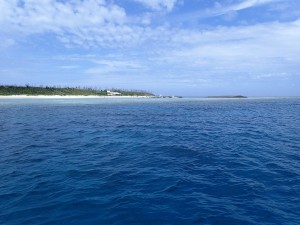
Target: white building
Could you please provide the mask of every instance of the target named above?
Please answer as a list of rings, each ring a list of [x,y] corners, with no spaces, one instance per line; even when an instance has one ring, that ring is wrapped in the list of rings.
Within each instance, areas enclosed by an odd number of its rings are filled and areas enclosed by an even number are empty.
[[[107,90],[107,95],[110,96],[120,96],[121,94],[122,93],[116,92],[115,92]]]

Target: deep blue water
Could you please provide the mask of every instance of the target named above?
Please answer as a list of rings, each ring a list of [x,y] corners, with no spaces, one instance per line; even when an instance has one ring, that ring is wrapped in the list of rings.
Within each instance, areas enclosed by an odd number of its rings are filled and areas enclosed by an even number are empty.
[[[0,221],[1,225],[113,224],[206,224],[244,224],[269,224],[300,225],[300,98],[276,99],[207,100],[187,99],[170,100],[152,99],[111,100],[107,99],[35,100],[0,100]]]

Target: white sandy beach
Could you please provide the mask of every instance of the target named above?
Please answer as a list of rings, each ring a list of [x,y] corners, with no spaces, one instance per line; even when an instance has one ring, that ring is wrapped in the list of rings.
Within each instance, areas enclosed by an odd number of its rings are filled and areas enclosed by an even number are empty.
[[[131,98],[152,98],[154,97],[148,96],[81,96],[83,95],[77,96],[67,96],[51,95],[53,96],[47,95],[30,96],[26,95],[12,95],[8,96],[0,96],[0,99],[76,99],[80,98],[81,99],[100,98],[110,98],[114,99]]]

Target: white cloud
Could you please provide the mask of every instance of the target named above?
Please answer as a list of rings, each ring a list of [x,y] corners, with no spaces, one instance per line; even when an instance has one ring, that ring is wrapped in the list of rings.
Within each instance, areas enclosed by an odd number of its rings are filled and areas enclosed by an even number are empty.
[[[160,36],[167,32],[164,27],[151,28],[142,18],[133,20],[126,14],[126,10],[115,4],[109,4],[104,0],[75,0],[64,2],[56,0],[43,0],[39,1],[29,0],[14,0],[8,1],[4,0],[0,0],[0,34],[4,37],[24,40],[24,37],[39,34],[53,34],[62,42],[67,46],[71,46],[75,45],[83,47],[109,47],[114,48],[127,47],[136,44],[142,43],[146,40],[150,39],[160,41]],[[165,7],[170,10],[176,1],[159,1],[151,3],[147,2],[154,7]]]
[[[155,10],[159,10],[166,9],[168,11],[172,11],[172,10],[175,5],[177,1],[178,0],[132,0],[141,3]]]
[[[256,7],[263,5],[268,4],[279,2],[281,2],[284,0],[244,0],[238,3],[228,5],[223,3],[217,2],[214,3],[214,8],[210,8],[203,10],[198,11],[180,16],[176,19],[179,21],[183,21],[196,20],[203,18],[215,17],[234,13],[235,12],[246,9]]]
[[[28,36],[38,34],[53,34],[63,43],[67,46],[79,46],[87,48],[95,48],[99,47],[112,48],[126,48],[134,46],[139,46],[146,43],[155,43],[156,48],[164,46],[177,46],[181,44],[194,44],[202,41],[206,42],[219,35],[219,30],[226,29],[230,30],[233,28],[221,28],[209,31],[198,31],[186,29],[179,29],[168,26],[153,26],[145,24],[142,20],[133,20],[127,15],[125,10],[119,6],[114,4],[109,4],[104,0],[75,0],[64,2],[56,0],[43,0],[39,1],[31,0],[0,0],[0,34],[12,43],[19,38],[23,40],[24,36]],[[172,10],[177,0],[133,0],[146,4],[150,7],[155,8],[165,7]],[[223,10],[219,4],[220,11],[224,12],[229,9],[234,10],[275,1],[277,0],[247,0]],[[257,33],[243,33],[241,37],[235,38],[249,38]],[[237,28],[236,30],[245,30]]]
[[[266,4],[271,3],[282,1],[283,0],[244,0],[243,2],[227,7],[222,11],[225,13],[229,11],[237,11],[257,6]]]
[[[85,57],[78,60],[87,60],[94,64],[84,72],[90,74],[120,74],[121,77],[126,72],[134,74],[138,74],[167,77],[168,75],[177,74],[171,79],[182,79],[199,81],[204,79],[209,81],[208,77],[213,80],[228,75],[237,78],[250,79],[278,77],[283,78],[282,74],[286,74],[286,77],[291,76],[299,75],[300,56],[300,19],[294,22],[284,23],[274,22],[248,26],[222,27],[204,31],[165,28],[155,29],[145,29],[144,36],[139,36],[135,39],[140,40],[148,41],[148,45],[144,48],[140,45],[134,49],[132,54],[128,51],[115,51],[120,54],[110,57],[106,55],[101,56]],[[263,74],[269,74],[264,77]]]
[[[116,5],[108,4],[103,0],[87,0],[83,1],[79,0],[68,1],[66,2],[47,0],[42,0],[38,1],[32,0],[25,0],[21,1],[17,0],[0,0],[0,33],[20,32],[24,35],[49,32],[53,32],[57,34],[61,34],[66,32],[73,33],[79,30],[90,29],[99,29],[107,24],[119,25],[124,23],[126,19],[126,15],[125,10]]]
[[[231,80],[238,79],[257,79],[257,77],[266,79],[274,77],[279,79],[288,77],[299,76],[300,54],[300,26],[299,21],[288,23],[267,23],[259,25],[232,27],[222,27],[212,30],[199,33],[198,32],[182,33],[181,38],[185,35],[189,37],[190,44],[185,44],[180,47],[172,48],[160,53],[153,57],[153,66],[161,68],[165,65],[164,71],[160,71],[161,73],[168,72],[172,74],[177,74],[177,78],[180,79],[187,77],[195,82],[199,78],[209,79],[213,83],[218,79],[224,79],[231,76]]]

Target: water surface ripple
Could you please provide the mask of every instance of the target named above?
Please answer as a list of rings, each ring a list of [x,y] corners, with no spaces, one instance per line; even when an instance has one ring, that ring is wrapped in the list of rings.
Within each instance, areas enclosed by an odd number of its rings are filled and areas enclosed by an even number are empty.
[[[71,100],[0,100],[0,225],[101,224],[229,224],[253,224],[300,225],[300,98],[285,99],[261,99],[200,101],[196,99],[166,100],[153,99],[145,100],[124,99],[120,100],[95,99]]]

